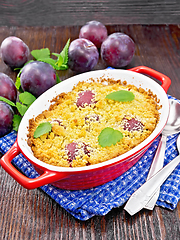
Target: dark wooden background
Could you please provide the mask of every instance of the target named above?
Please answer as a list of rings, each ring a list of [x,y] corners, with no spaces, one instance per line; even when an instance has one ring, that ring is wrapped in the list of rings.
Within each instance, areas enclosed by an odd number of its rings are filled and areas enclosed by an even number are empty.
[[[0,0],[0,25],[3,26],[69,26],[83,25],[87,21],[94,19],[101,21],[106,25],[113,24],[167,24],[180,23],[180,0],[103,0],[99,1],[93,0],[19,0]]]
[[[46,0],[0,0],[0,42],[9,35],[14,35],[19,37],[24,40],[31,50],[44,47],[48,47],[53,52],[57,52],[61,51],[69,36],[72,40],[78,37],[80,27],[86,22],[92,20],[97,20],[103,22],[107,26],[109,34],[115,31],[120,31],[124,32],[132,37],[136,44],[136,52],[133,60],[127,68],[141,65],[145,65],[165,74],[171,78],[172,84],[168,92],[175,97],[180,99],[180,0],[174,0],[103,0],[99,1],[93,0],[86,1],[82,0],[54,0],[50,1]],[[84,222],[77,220],[68,213],[46,194],[38,188],[30,191],[23,188],[14,180],[0,167],[0,240],[60,240],[92,240],[180,240],[180,202],[174,212],[157,206],[153,211],[143,210],[132,217],[123,210],[123,207],[113,209],[105,216],[96,216]],[[0,71],[8,74],[14,81],[17,75],[0,60]],[[61,73],[61,81],[74,74],[69,70]],[[100,60],[95,69],[100,69],[105,68]]]

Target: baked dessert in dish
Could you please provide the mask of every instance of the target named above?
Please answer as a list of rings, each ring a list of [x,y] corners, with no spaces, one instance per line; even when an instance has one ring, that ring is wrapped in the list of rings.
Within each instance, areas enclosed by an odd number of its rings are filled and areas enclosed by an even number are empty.
[[[132,149],[146,139],[154,130],[159,120],[159,110],[161,107],[157,98],[151,91],[138,88],[133,85],[127,85],[125,81],[109,79],[102,79],[80,82],[73,87],[72,92],[62,93],[53,99],[50,108],[44,111],[36,117],[29,120],[28,146],[29,144],[35,157],[48,164],[64,167],[80,167],[100,163],[116,157]],[[51,129],[46,133],[35,137],[35,133],[38,127],[43,123],[50,123]]]

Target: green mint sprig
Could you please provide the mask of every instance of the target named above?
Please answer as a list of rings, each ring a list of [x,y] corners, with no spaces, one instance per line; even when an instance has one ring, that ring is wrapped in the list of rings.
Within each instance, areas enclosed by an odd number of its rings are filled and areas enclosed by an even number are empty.
[[[61,52],[60,54],[53,53],[51,54],[57,57],[56,65],[58,66],[58,68],[57,70],[67,70],[68,68],[68,51],[70,43],[70,39],[69,38],[65,46]]]
[[[52,127],[51,123],[47,122],[42,122],[44,123],[40,123],[36,129],[34,133],[34,138],[37,138],[43,135],[44,134],[49,133],[51,131]]]
[[[40,61],[45,62],[49,64],[56,70],[64,70],[68,69],[68,51],[70,43],[70,39],[69,38],[65,46],[61,52],[60,54],[56,53],[52,53],[52,55],[56,56],[57,58],[56,60],[50,57],[50,50],[47,48],[42,49],[38,50],[39,49],[31,51],[31,55],[38,61]]]
[[[111,147],[109,146],[114,145],[118,142],[123,138],[123,134],[121,132],[110,127],[107,127],[103,129],[99,135],[98,140],[100,146],[103,147],[108,147],[106,146]]]
[[[121,102],[126,102],[134,100],[135,96],[134,96],[133,92],[125,90],[118,90],[120,91],[116,91],[111,93],[106,96],[106,99],[109,99]]]
[[[42,48],[44,49],[37,50],[33,50],[32,49],[31,54],[37,61],[39,59],[50,58],[50,50],[47,48]]]

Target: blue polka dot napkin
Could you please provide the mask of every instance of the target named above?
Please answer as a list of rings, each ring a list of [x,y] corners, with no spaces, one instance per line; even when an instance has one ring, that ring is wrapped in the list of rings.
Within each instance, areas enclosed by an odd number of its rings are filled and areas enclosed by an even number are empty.
[[[116,208],[123,205],[127,201],[134,191],[138,189],[146,180],[147,175],[158,145],[160,137],[158,137],[153,143],[142,158],[130,169],[122,175],[114,180],[103,185],[93,188],[85,190],[69,191],[71,190],[63,190],[55,187],[49,184],[41,187],[41,189],[58,203],[62,207],[76,218],[82,220],[86,220],[96,215],[102,216],[107,214],[112,208]],[[172,210],[175,209],[180,198],[180,163],[161,187],[159,198],[156,204],[159,206],[167,208]],[[27,176],[31,178],[37,177],[38,175],[31,164],[21,154],[13,159],[13,163]],[[178,134],[176,134],[168,137],[166,148],[164,164],[165,165],[177,156],[178,152],[176,146],[176,141]],[[16,132],[12,131],[11,133],[0,139],[0,149],[2,153],[7,152],[13,144],[16,139]],[[170,96],[167,97],[175,99]]]

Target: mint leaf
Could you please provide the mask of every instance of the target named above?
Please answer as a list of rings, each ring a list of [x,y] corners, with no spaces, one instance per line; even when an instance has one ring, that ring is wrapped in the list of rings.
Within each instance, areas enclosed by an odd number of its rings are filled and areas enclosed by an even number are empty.
[[[45,48],[41,49],[33,50],[32,49],[31,54],[35,59],[39,61],[39,59],[50,58],[50,50],[48,48]]]
[[[15,103],[6,98],[5,98],[1,96],[0,97],[0,101],[6,102],[8,104],[13,107],[16,107]]]
[[[57,73],[56,74],[56,83],[60,83],[61,81]]]
[[[112,144],[114,145],[118,142],[123,138],[123,134],[121,132],[110,127],[107,127],[103,129],[99,135],[98,140],[98,141],[101,147],[105,147],[109,146],[109,148]]]
[[[34,138],[37,138],[46,133],[49,133],[50,132],[52,127],[50,123],[48,122],[42,122],[44,123],[40,123],[36,129],[34,133]]]
[[[68,51],[70,43],[70,39],[69,38],[65,46],[61,52],[60,54],[54,53],[51,54],[55,56],[59,59],[56,60],[56,64],[57,66],[56,70],[64,70],[68,69],[68,64],[67,66],[68,60]]]
[[[60,54],[62,56],[63,60],[63,64],[67,64],[68,62],[68,52],[70,43],[70,39],[69,38],[65,46]]]
[[[64,64],[63,64],[57,69],[60,70],[67,70],[69,68],[68,65]]]
[[[62,56],[59,54],[58,58],[56,62],[56,65],[59,67],[63,64],[64,60]]]
[[[57,64],[57,60],[55,60],[51,58],[46,58],[42,59],[37,60],[43,62],[50,64],[55,70],[66,70],[61,68],[63,67],[57,65],[56,62]]]
[[[68,60],[68,51],[70,43],[70,39],[69,38],[65,46],[60,54],[54,53],[51,54],[57,57],[57,60],[54,60],[54,59],[50,57],[50,50],[47,48],[45,48],[38,50],[39,49],[31,51],[31,55],[38,61],[40,61],[45,62],[49,64],[56,70],[64,70],[68,69],[68,64],[67,66]]]
[[[56,62],[57,61],[51,58],[41,58],[37,60],[43,62],[50,64],[55,70],[57,67]]]
[[[19,90],[21,86],[20,77],[17,76],[16,80],[15,85],[17,89],[18,90]]]
[[[36,99],[36,97],[32,95],[32,94],[28,92],[24,92],[24,93],[19,94],[19,99],[21,102],[22,103],[28,106],[30,106]]]
[[[52,55],[56,56],[58,58],[60,54],[56,53],[52,53]]]
[[[13,116],[13,130],[18,131],[19,125],[21,121],[22,117],[16,114]]]
[[[107,99],[109,99],[121,102],[126,102],[131,101],[135,98],[134,94],[130,91],[124,90],[119,90],[121,91],[116,91],[111,93],[106,96]]]
[[[16,106],[21,116],[25,116],[24,115],[28,108],[28,106],[26,106],[22,104],[21,105],[18,101],[16,104]]]

